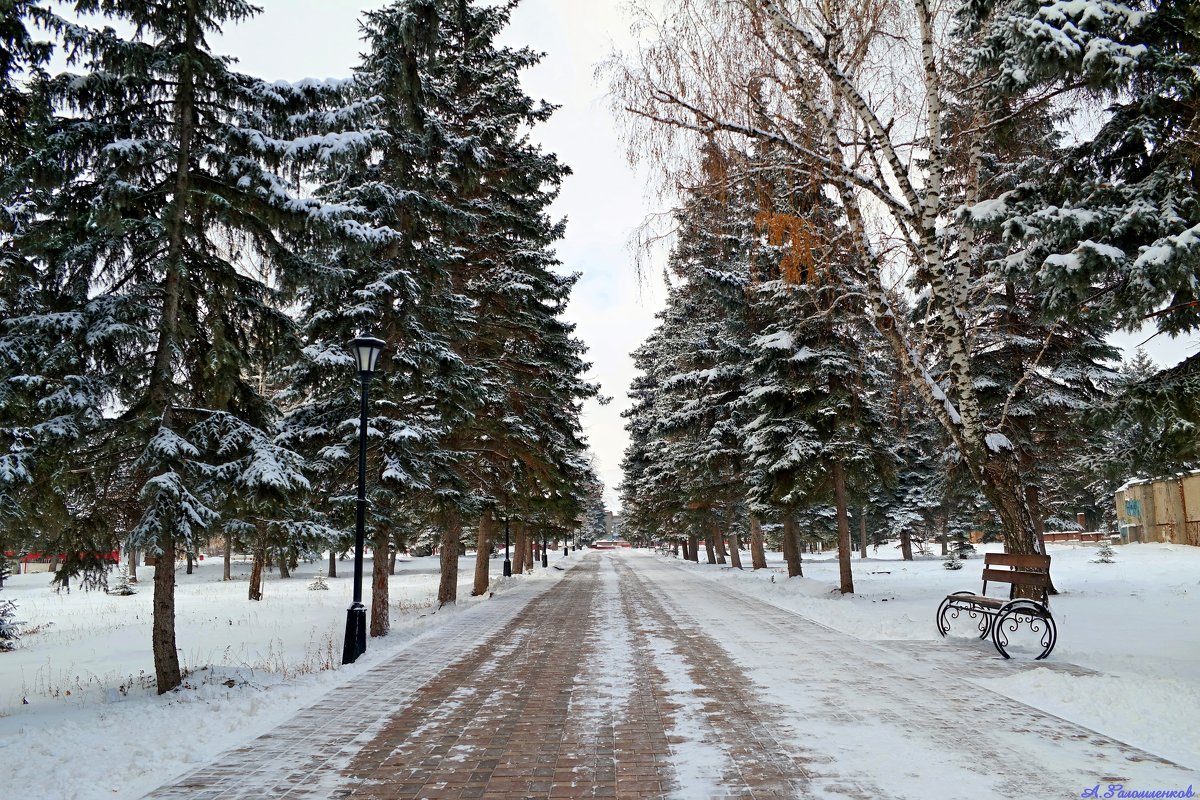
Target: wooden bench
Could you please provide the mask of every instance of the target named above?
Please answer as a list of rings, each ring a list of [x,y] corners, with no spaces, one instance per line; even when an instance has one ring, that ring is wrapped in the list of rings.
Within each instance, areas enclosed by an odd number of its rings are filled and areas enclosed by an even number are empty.
[[[938,608],[936,619],[939,632],[944,638],[950,629],[950,622],[964,613],[974,621],[980,633],[979,639],[990,637],[996,649],[1004,658],[1008,658],[1009,635],[1025,624],[1037,638],[1043,651],[1035,659],[1045,659],[1056,645],[1057,631],[1048,603],[1050,557],[1043,555],[1019,555],[989,552],[985,557],[981,592],[960,591],[946,596]],[[1008,599],[988,596],[988,582],[1010,584]],[[1040,600],[1015,597],[1018,587],[1031,587],[1040,590]]]

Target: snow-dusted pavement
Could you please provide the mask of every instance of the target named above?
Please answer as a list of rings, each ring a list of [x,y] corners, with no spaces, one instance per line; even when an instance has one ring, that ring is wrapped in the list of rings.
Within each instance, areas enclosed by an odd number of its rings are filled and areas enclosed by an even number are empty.
[[[1102,797],[1112,782],[1131,790],[1186,790],[1197,778],[1188,769],[972,684],[989,665],[968,648],[964,660],[931,657],[917,644],[871,643],[837,632],[649,555],[625,552],[588,555],[562,580],[540,595],[499,595],[369,671],[359,683],[336,690],[281,728],[150,795],[155,798],[346,797],[364,798],[639,797],[1055,798],[1079,797],[1099,783]]]

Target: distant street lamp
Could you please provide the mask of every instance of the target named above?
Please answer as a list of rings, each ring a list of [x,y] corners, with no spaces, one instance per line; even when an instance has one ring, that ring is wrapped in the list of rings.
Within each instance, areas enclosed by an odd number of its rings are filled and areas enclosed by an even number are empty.
[[[509,517],[506,510],[505,523],[505,553],[503,565],[503,577],[511,577],[512,573],[512,564],[509,555]]]
[[[342,664],[354,663],[366,650],[366,609],[362,602],[362,589],[366,496],[365,492],[368,400],[368,380],[375,370],[378,358],[385,345],[384,341],[374,338],[360,336],[351,342],[361,382],[361,395],[359,441],[359,463],[356,519],[353,601],[348,610]]]

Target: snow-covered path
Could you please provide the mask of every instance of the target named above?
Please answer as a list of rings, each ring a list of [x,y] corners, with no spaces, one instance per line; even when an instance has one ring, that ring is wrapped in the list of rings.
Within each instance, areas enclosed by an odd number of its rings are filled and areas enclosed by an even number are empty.
[[[431,633],[423,645],[371,670],[363,684],[338,689],[290,723],[150,797],[354,797],[386,799],[464,797],[836,797],[861,798],[1078,797],[1096,784],[1123,783],[1128,790],[1185,790],[1196,777],[1183,767],[971,684],[942,660],[914,657],[911,642],[904,648],[860,641],[696,575],[694,571],[642,553],[590,554],[561,581],[513,613],[500,607]]]

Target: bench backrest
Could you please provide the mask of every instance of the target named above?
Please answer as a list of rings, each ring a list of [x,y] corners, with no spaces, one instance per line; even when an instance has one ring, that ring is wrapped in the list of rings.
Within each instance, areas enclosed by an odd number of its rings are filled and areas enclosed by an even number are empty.
[[[1030,586],[1042,589],[1042,603],[1048,601],[1048,590],[1051,585],[1049,571],[1051,558],[1045,555],[1030,554],[986,553],[985,558],[985,567],[983,573],[983,592],[986,596],[988,581],[1011,584],[1010,598],[1014,595],[1016,586]],[[992,567],[1007,567],[1007,569],[996,569]]]

